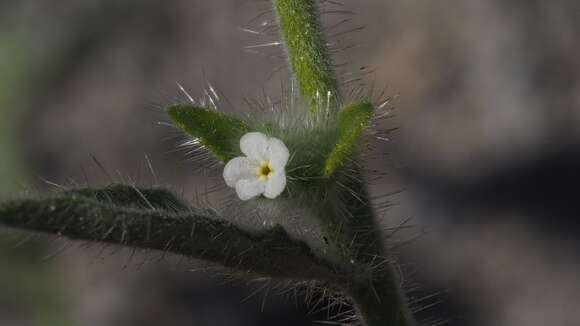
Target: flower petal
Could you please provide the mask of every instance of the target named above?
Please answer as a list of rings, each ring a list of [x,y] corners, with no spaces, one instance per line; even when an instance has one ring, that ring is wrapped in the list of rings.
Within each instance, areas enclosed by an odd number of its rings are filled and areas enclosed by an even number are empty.
[[[285,172],[283,169],[277,172],[276,172],[271,176],[269,178],[267,182],[266,182],[264,194],[268,199],[273,199],[279,196],[284,190],[286,186],[286,177]]]
[[[238,181],[235,186],[236,192],[239,198],[245,201],[260,195],[264,192],[266,186],[265,182],[260,180],[256,178],[252,180],[250,179],[246,179]]]
[[[249,158],[256,161],[259,163],[267,158],[268,138],[266,135],[258,132],[249,132],[242,136],[240,140],[240,148],[243,153]]]
[[[269,156],[267,158],[275,171],[281,169],[279,170],[283,170],[288,161],[289,157],[289,151],[285,144],[279,139],[272,137],[268,139],[267,155]]]
[[[245,157],[236,157],[228,162],[225,167],[223,172],[223,176],[225,181],[228,186],[233,188],[239,180],[256,178],[256,171],[257,165],[252,161]]]

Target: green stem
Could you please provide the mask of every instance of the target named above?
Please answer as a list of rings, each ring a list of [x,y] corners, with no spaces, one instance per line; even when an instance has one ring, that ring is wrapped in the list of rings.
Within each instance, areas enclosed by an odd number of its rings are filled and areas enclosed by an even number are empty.
[[[343,199],[350,209],[351,216],[348,220],[348,230],[351,230],[353,239],[357,242],[353,249],[357,262],[368,269],[368,273],[356,275],[353,282],[348,285],[348,291],[352,297],[354,303],[365,326],[410,326],[414,324],[413,318],[409,311],[407,300],[403,294],[399,278],[395,270],[389,253],[386,249],[383,232],[377,222],[375,212],[372,207],[364,181],[358,170],[354,179],[346,184],[349,188],[357,194],[357,198],[351,197]]]
[[[326,109],[327,106],[331,111],[337,111],[340,100],[340,96],[329,53],[325,40],[321,32],[321,26],[316,0],[275,0],[274,2],[283,41],[287,50],[290,63],[302,96],[310,100],[313,112],[319,108]]]
[[[364,180],[359,170],[355,168],[352,176],[337,181],[337,187],[335,191],[339,192],[340,204],[334,203],[327,203],[324,209],[323,226],[330,239],[331,244],[339,255],[331,261],[341,261],[343,266],[351,266],[348,284],[341,285],[352,298],[354,303],[365,326],[410,326],[415,324],[409,310],[407,301],[402,292],[398,276],[394,269],[385,245],[382,232],[376,220],[374,211],[370,202]]]
[[[361,318],[365,326],[409,326],[413,325],[413,319],[407,307],[406,298],[402,295],[401,290],[395,277],[396,273],[390,269],[382,271],[375,279],[364,282],[352,284],[347,291],[352,297]]]

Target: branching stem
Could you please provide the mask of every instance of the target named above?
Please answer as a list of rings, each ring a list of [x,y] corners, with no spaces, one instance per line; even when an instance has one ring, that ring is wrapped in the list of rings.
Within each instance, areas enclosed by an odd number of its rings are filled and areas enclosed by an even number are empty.
[[[357,167],[355,176],[348,181],[341,192],[346,194],[337,208],[336,203],[328,203],[321,211],[320,221],[339,257],[334,257],[334,261],[341,260],[344,265],[354,262],[361,269],[368,268],[369,274],[352,275],[345,290],[350,293],[366,326],[409,326],[414,323],[392,267],[388,261],[380,268],[372,268],[375,258],[387,259],[382,234],[376,222],[375,215],[368,198],[364,181]],[[289,61],[301,92],[303,96],[320,102],[320,98],[330,93],[328,106],[338,112],[338,105],[341,101],[339,92],[327,46],[322,31],[316,0],[273,0],[279,21],[282,38],[288,51]],[[346,221],[339,217],[344,215],[345,210],[347,214]],[[313,108],[321,107],[313,104]]]

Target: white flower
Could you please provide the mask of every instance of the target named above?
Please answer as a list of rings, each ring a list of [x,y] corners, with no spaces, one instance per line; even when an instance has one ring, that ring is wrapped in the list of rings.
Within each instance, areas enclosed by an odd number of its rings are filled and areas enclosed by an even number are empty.
[[[258,132],[251,132],[244,135],[240,140],[240,148],[242,152],[247,157],[237,157],[229,161],[226,165],[223,172],[223,176],[227,185],[235,189],[238,196],[241,200],[247,200],[263,194],[266,197],[271,199],[275,198],[281,194],[285,188],[286,184],[286,180],[285,167],[289,158],[289,151],[285,144],[280,140]]]

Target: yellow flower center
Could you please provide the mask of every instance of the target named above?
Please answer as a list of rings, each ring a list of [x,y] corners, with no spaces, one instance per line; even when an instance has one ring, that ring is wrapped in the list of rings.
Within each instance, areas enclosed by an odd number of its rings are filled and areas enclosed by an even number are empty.
[[[262,161],[262,163],[257,168],[257,172],[256,170],[257,175],[260,180],[266,180],[272,175],[274,171],[269,161]]]

